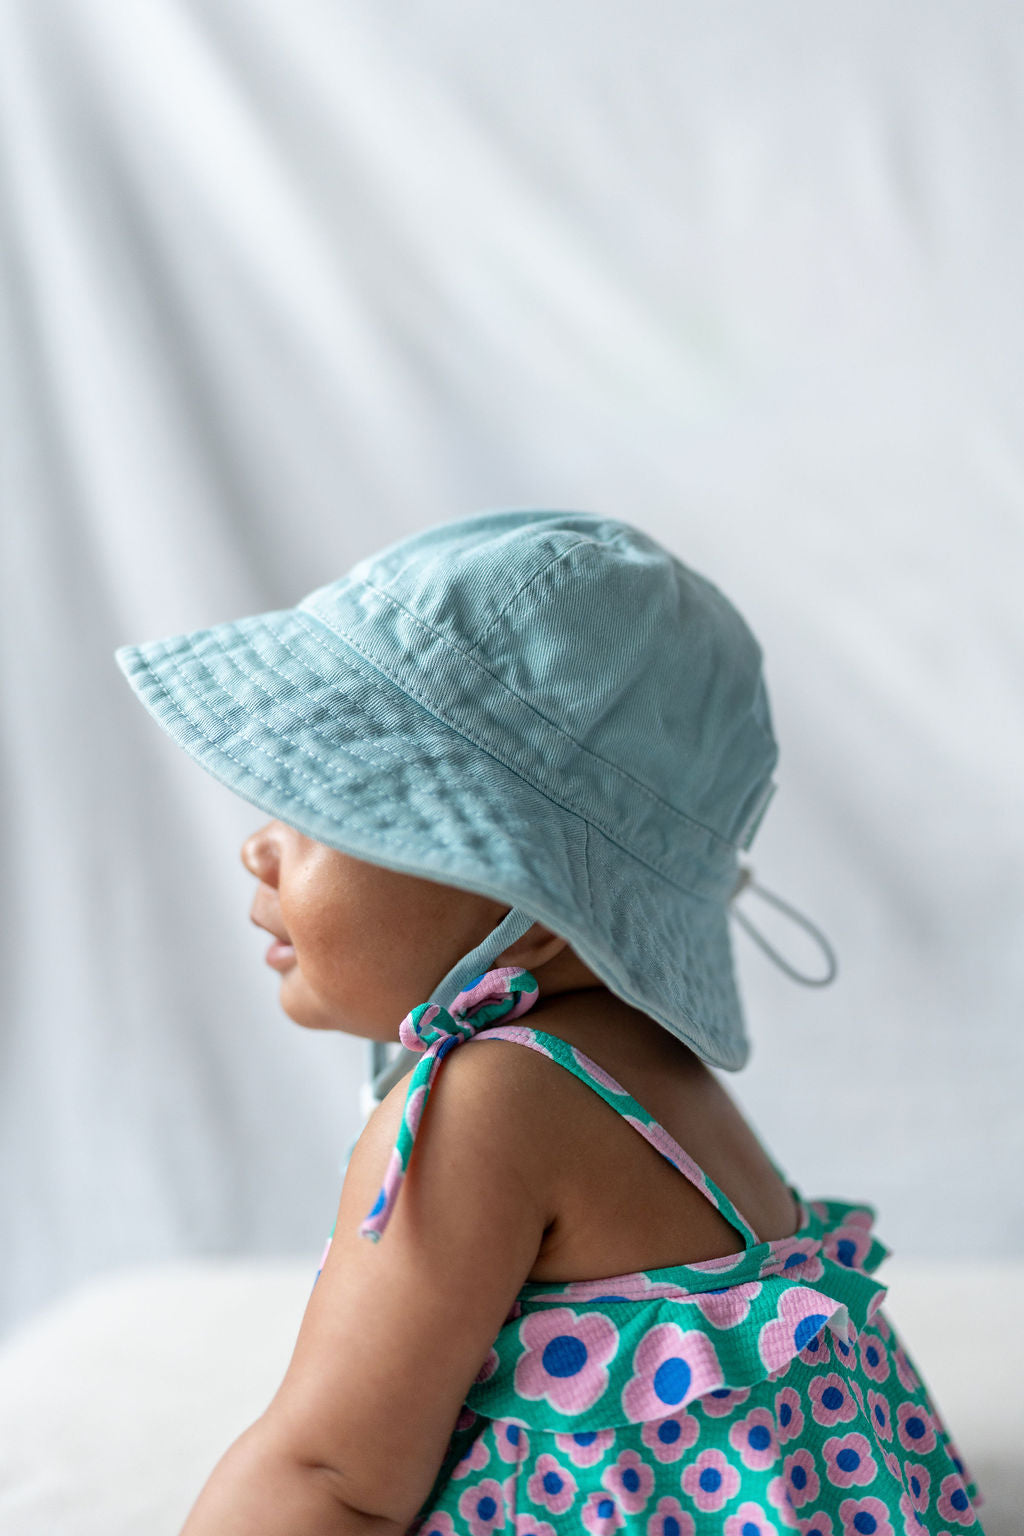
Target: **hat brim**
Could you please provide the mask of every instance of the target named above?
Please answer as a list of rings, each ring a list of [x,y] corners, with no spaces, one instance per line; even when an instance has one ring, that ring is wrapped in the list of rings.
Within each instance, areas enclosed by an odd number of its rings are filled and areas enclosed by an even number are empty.
[[[425,708],[308,612],[287,608],[116,651],[116,661],[146,708],[173,739],[214,777],[262,811],[318,841],[372,863],[474,891],[521,907],[568,941],[579,956],[620,998],[650,1015],[712,1065],[738,1071],[750,1053],[735,979],[726,905],[681,889]]]

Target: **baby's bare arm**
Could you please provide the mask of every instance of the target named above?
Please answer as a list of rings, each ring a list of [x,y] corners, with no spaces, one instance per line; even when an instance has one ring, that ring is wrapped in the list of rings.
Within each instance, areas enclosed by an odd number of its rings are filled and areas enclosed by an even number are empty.
[[[375,1112],[354,1150],[344,1182],[333,1243],[305,1313],[289,1370],[268,1409],[216,1466],[181,1536],[389,1536],[408,1527],[431,1489],[464,1398],[530,1269],[551,1218],[545,1140],[529,1097],[508,1092],[506,1046],[469,1044],[453,1052],[439,1073],[419,1130],[412,1160],[388,1226],[378,1244],[358,1237],[358,1226],[374,1203],[398,1129],[407,1083],[400,1083]]]

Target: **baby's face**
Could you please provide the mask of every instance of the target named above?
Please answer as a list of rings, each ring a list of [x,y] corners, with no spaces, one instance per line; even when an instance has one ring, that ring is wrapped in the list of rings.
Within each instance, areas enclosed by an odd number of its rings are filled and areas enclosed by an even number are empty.
[[[487,936],[508,909],[507,903],[371,864],[320,843],[275,819],[247,838],[240,851],[244,865],[260,882],[252,903],[251,920],[279,940],[268,951],[267,962],[281,973],[280,1002],[285,1012],[296,1022],[312,1028],[337,1029],[371,1039],[396,1040],[399,1024],[411,1008],[424,1001],[455,962]]]

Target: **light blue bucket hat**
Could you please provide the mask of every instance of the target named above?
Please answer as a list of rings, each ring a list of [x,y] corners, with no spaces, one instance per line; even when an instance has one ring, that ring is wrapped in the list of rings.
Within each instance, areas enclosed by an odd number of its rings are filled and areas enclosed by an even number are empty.
[[[259,809],[319,841],[367,861],[477,892],[511,904],[498,927],[440,980],[429,1000],[445,1006],[537,920],[558,933],[612,992],[648,1014],[714,1066],[737,1071],[750,1054],[730,946],[729,914],[751,871],[740,865],[774,792],[777,757],[758,641],[723,593],[640,530],[622,521],[587,512],[500,509],[433,526],[378,551],[294,606],[119,650],[115,658],[145,706],[176,742],[221,781]],[[820,986],[836,973],[830,948],[811,923],[759,888],[817,936],[832,968],[820,981],[798,975],[745,923],[795,979]]]

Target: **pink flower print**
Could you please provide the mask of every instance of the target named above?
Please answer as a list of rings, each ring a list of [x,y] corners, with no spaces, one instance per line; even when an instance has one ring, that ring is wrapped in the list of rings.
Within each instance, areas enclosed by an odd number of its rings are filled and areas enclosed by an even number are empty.
[[[879,1467],[871,1454],[869,1443],[864,1434],[853,1432],[838,1436],[831,1436],[825,1441],[822,1451],[826,1464],[826,1475],[832,1484],[839,1487],[866,1486],[874,1480]]]
[[[744,1418],[734,1421],[729,1430],[729,1444],[738,1452],[745,1466],[758,1470],[765,1470],[776,1460],[778,1449],[773,1416],[765,1407],[755,1407]]]
[[[607,1492],[592,1492],[588,1497],[581,1512],[582,1523],[592,1536],[610,1536],[624,1525],[624,1517],[615,1500]]]
[[[695,1416],[685,1411],[659,1420],[647,1421],[643,1424],[641,1436],[644,1445],[652,1450],[658,1462],[667,1463],[676,1461],[695,1444],[701,1430]]]
[[[803,1286],[792,1286],[781,1294],[776,1313],[776,1318],[765,1323],[759,1332],[758,1345],[762,1361],[769,1370],[774,1370],[793,1357],[794,1353],[806,1351],[807,1347],[822,1331],[828,1320],[828,1315],[824,1309],[829,1301],[819,1293]]]
[[[891,1412],[889,1402],[885,1396],[869,1388],[867,1397],[869,1414],[874,1432],[878,1438],[887,1441],[891,1440],[892,1434]]]
[[[744,1262],[746,1255],[745,1251],[740,1251],[734,1254],[718,1257],[703,1261],[696,1261],[688,1265],[687,1268],[702,1272],[715,1273],[724,1272],[735,1268]]]
[[[811,1400],[811,1409],[814,1420],[825,1427],[834,1427],[837,1423],[849,1422],[857,1416],[857,1405],[845,1381],[835,1371],[815,1376],[809,1384],[808,1393]]]
[[[488,1478],[465,1490],[460,1497],[458,1505],[459,1511],[469,1528],[471,1536],[491,1536],[496,1528],[505,1524],[505,1507],[502,1487],[494,1478]]]
[[[801,1525],[801,1536],[835,1536],[833,1523],[830,1515],[823,1512],[805,1518]]]
[[[480,1383],[489,1379],[498,1368],[499,1358],[496,1352],[492,1347],[474,1379],[474,1383]]]
[[[686,1512],[675,1498],[665,1496],[660,1498],[654,1512],[647,1522],[646,1536],[695,1536],[696,1529],[693,1517],[690,1513]]]
[[[777,1536],[777,1527],[769,1521],[762,1506],[746,1500],[734,1513],[726,1518],[723,1528],[723,1536]]]
[[[888,1518],[888,1513],[882,1501],[872,1495],[859,1499],[846,1499],[841,1502],[839,1513],[843,1523],[840,1536],[897,1536]]]
[[[934,1449],[937,1441],[928,1411],[912,1401],[904,1401],[897,1407],[897,1436],[904,1449],[919,1454],[926,1453]]]
[[[830,1363],[832,1356],[829,1347],[827,1331],[823,1329],[810,1340],[804,1349],[800,1351],[796,1358],[807,1364],[822,1366]]]
[[[510,1420],[497,1420],[494,1424],[494,1432],[498,1454],[504,1462],[518,1464],[527,1458],[529,1452],[530,1442],[525,1426]]]
[[[797,1529],[801,1523],[795,1509],[791,1490],[784,1476],[778,1475],[771,1479],[767,1488],[768,1501],[776,1512],[780,1523],[788,1529]]]
[[[880,1383],[885,1381],[890,1374],[890,1367],[888,1350],[879,1336],[872,1331],[866,1329],[861,1332],[858,1342],[861,1364],[864,1371],[873,1381]]]
[[[419,1536],[455,1536],[455,1528],[451,1516],[443,1512],[428,1514],[419,1526]]]
[[[913,1391],[920,1387],[920,1380],[910,1363],[903,1348],[897,1344],[892,1353],[898,1379],[906,1391]]]
[[[517,1393],[529,1400],[545,1399],[558,1411],[567,1414],[577,1413],[591,1406],[601,1397],[608,1383],[607,1363],[613,1358],[618,1347],[618,1331],[609,1320],[597,1312],[577,1313],[568,1308],[554,1308],[526,1315],[520,1324],[519,1339],[527,1348],[515,1367],[514,1384]]]
[[[927,1528],[921,1515],[914,1509],[910,1495],[905,1492],[900,1495],[899,1512],[903,1518],[903,1536],[927,1536]]]
[[[622,1391],[622,1405],[628,1419],[634,1422],[665,1416],[666,1412],[681,1406],[691,1398],[720,1385],[723,1375],[713,1344],[700,1329],[684,1330],[673,1322],[653,1325],[642,1337],[633,1355],[633,1376]]]
[[[730,1287],[697,1293],[693,1297],[696,1306],[711,1325],[720,1330],[731,1328],[743,1322],[749,1313],[751,1300],[759,1294],[763,1287],[759,1281],[752,1281]]]
[[[760,1277],[779,1274],[787,1278],[795,1278],[809,1283],[818,1280],[824,1272],[824,1265],[818,1255],[822,1245],[821,1239],[789,1237],[769,1244],[769,1253],[760,1266]]]
[[[571,1053],[579,1066],[591,1077],[602,1086],[614,1094],[622,1096],[627,1095],[627,1090],[592,1060],[574,1047],[570,1046]]]
[[[478,1438],[471,1444],[458,1461],[450,1474],[453,1480],[459,1480],[469,1475],[470,1471],[479,1470],[488,1464],[490,1457],[489,1450],[482,1438]]]
[[[902,1485],[903,1481],[903,1471],[898,1456],[891,1450],[886,1450],[883,1454],[883,1460],[886,1467],[893,1479]]]
[[[944,1519],[961,1526],[968,1526],[975,1523],[975,1517],[971,1503],[962,1479],[955,1471],[943,1478],[936,1504],[937,1513]]]
[[[684,1470],[681,1482],[683,1490],[693,1499],[699,1510],[707,1512],[720,1510],[728,1500],[734,1496],[740,1485],[739,1474],[719,1449],[705,1449]]]
[[[572,1506],[577,1489],[577,1484],[571,1473],[560,1465],[552,1455],[544,1453],[537,1458],[534,1472],[527,1481],[527,1493],[534,1503],[545,1507],[553,1514],[562,1514]]]
[[[783,1463],[782,1479],[789,1492],[791,1503],[794,1508],[799,1508],[816,1498],[820,1489],[820,1480],[814,1466],[814,1457],[808,1449],[801,1448],[785,1456]]]
[[[620,1454],[615,1463],[607,1467],[602,1474],[601,1482],[617,1499],[621,1507],[629,1514],[635,1514],[643,1510],[654,1488],[654,1472],[635,1450],[627,1449]]]
[[[727,1388],[717,1388],[706,1394],[700,1400],[700,1407],[707,1416],[717,1418],[731,1415],[736,1407],[743,1405],[750,1396],[750,1388],[731,1389]]]
[[[869,1313],[874,1309],[871,1319],[872,1326],[878,1331],[883,1340],[888,1341],[891,1337],[891,1328],[883,1314],[874,1307],[874,1297],[869,1307]],[[887,1288],[882,1288],[878,1294],[879,1298],[878,1306],[887,1293]]]
[[[793,1387],[787,1387],[780,1390],[775,1397],[774,1404],[777,1438],[781,1444],[798,1437],[802,1432],[804,1424],[804,1416],[800,1404],[800,1395]]]
[[[872,1245],[872,1239],[869,1231],[849,1222],[825,1234],[822,1250],[827,1257],[847,1268],[860,1268]]]
[[[859,1383],[855,1378],[851,1376],[848,1381],[849,1388],[856,1400],[859,1412],[864,1415],[865,1410],[864,1399],[862,1389]]]
[[[853,1368],[857,1362],[857,1354],[852,1332],[849,1342],[833,1332],[831,1343],[834,1352],[836,1363],[847,1368]]]
[[[515,1514],[515,1536],[556,1536],[555,1528],[549,1523],[538,1519],[535,1515],[525,1512]],[[510,1508],[514,1507],[510,1501]]]
[[[615,1438],[614,1431],[610,1429],[565,1434],[561,1433],[555,1435],[556,1446],[567,1455],[575,1466],[590,1466],[596,1464],[602,1457]]]
[[[908,1460],[904,1464],[904,1472],[905,1484],[914,1510],[926,1511],[930,1501],[931,1474],[926,1466]]]

